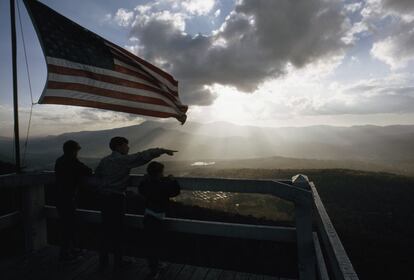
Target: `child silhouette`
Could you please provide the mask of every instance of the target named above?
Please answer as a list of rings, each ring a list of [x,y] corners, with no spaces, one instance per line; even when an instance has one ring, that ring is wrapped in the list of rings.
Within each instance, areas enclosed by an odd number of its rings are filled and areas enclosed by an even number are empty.
[[[172,175],[164,176],[164,165],[158,162],[154,161],[147,166],[147,173],[138,187],[140,194],[144,196],[145,200],[145,208],[143,224],[144,224],[144,233],[148,250],[147,255],[152,279],[158,279],[161,267],[159,259],[165,238],[165,230],[164,219],[169,206],[169,198],[176,196],[180,193],[180,186]]]

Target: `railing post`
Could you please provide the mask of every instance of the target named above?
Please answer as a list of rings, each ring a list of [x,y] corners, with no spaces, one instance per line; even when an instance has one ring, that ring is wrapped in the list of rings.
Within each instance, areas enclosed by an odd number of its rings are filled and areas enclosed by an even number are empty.
[[[35,185],[31,186],[24,186],[22,189],[22,217],[24,233],[25,243],[25,250],[27,254],[31,252],[39,249],[47,245],[47,237],[46,218],[44,214],[45,196],[44,189],[44,185]]]
[[[313,240],[312,219],[312,198],[307,199],[300,199],[296,201],[295,206],[296,231],[297,237],[298,259],[299,280],[312,280],[316,279],[316,272],[315,268],[316,264]],[[297,175],[292,178],[292,182],[295,186],[310,190],[309,182],[307,177],[303,175]]]

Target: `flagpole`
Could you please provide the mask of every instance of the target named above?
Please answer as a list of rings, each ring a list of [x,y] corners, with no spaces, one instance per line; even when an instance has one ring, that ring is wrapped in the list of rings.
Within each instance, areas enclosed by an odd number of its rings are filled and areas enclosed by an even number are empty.
[[[16,38],[15,15],[15,0],[10,0],[10,6],[11,28],[11,33],[12,55],[12,60],[13,82],[13,94],[14,116],[14,125],[15,155],[16,173],[20,173],[21,171],[20,152],[19,133],[18,106],[17,70],[16,49]]]

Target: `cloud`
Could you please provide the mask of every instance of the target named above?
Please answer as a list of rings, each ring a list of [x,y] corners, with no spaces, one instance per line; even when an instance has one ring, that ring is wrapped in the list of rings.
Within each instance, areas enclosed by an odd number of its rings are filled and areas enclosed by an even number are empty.
[[[355,3],[349,4],[345,6],[345,9],[348,11],[352,13],[354,13],[358,11],[362,8],[362,4],[364,3],[361,2],[357,2]]]
[[[221,10],[219,9],[217,9],[214,14],[214,17],[216,17],[220,16],[221,12]]]
[[[414,19],[412,13],[414,10],[414,6],[413,1],[409,0],[367,0],[364,2],[362,2],[364,6],[361,12],[362,16],[366,19],[378,19],[378,18],[382,19],[391,16],[400,17],[407,21],[411,21]],[[353,5],[347,5],[352,6]]]
[[[380,41],[374,43],[370,53],[376,58],[382,61],[391,66],[392,69],[397,69],[405,67],[410,61],[414,60],[414,26],[410,27],[411,30],[403,31],[393,36],[390,36]]]
[[[414,113],[414,95],[395,95],[390,92],[370,97],[366,96],[360,96],[355,100],[348,102],[342,100],[334,99],[313,111],[314,114],[321,115],[345,115],[349,114],[356,115],[366,115],[375,114],[394,113],[399,114],[410,113]],[[412,87],[405,90],[410,90],[412,93]]]
[[[106,111],[102,110],[69,106],[51,105],[38,105],[33,108],[33,112],[30,133],[30,137],[43,136],[53,134],[57,134],[72,131],[92,130],[109,129],[114,127],[118,127],[138,124],[143,122],[143,118],[136,115],[111,111]],[[13,115],[12,108],[0,105],[0,128],[1,126],[0,136],[5,136],[10,137],[13,132]],[[20,106],[19,111],[20,133],[23,137],[26,133],[30,108]]]
[[[302,113],[320,115],[343,115],[347,114],[362,115],[391,113],[396,114],[414,113],[414,77],[404,75],[400,76],[391,76],[385,79],[376,79],[361,81],[350,86],[339,88],[339,92],[333,93],[331,97],[325,99],[316,106],[312,106],[312,103],[307,103],[309,104]]]
[[[414,1],[410,0],[382,0],[383,5],[385,8],[393,10],[397,12],[405,14],[405,13],[409,13],[414,11]]]
[[[183,101],[190,104],[207,105],[211,104],[217,95],[210,90],[212,85],[217,84],[231,86],[248,93],[256,91],[261,84],[267,80],[279,77],[285,74],[288,65],[298,68],[341,54],[352,42],[345,42],[345,37],[350,26],[344,11],[343,5],[340,1],[312,0],[302,0],[292,1],[288,0],[272,1],[245,0],[238,2],[219,29],[207,36],[200,34],[195,35],[185,33],[185,22],[190,19],[189,9],[173,8],[168,11],[159,9],[160,5],[139,6],[134,9],[134,19],[131,23],[131,37],[138,38],[135,44],[139,46],[137,54],[153,62],[161,61],[164,69],[172,73],[180,82],[180,89]],[[208,13],[215,12],[212,5]]]
[[[205,15],[209,13],[213,9],[215,5],[215,1],[213,0],[186,0],[182,1],[179,1],[185,11],[193,15]]]
[[[133,18],[134,13],[131,11],[128,12],[126,9],[121,9],[118,9],[115,15],[114,19],[118,25],[125,27],[130,25],[131,22]]]
[[[368,0],[366,5],[360,14],[362,14],[364,23],[370,26],[377,39],[373,44],[371,51],[371,55],[375,58],[389,65],[393,71],[406,67],[409,62],[414,60],[414,1],[408,0]]]
[[[198,120],[219,121],[228,121],[238,123],[248,123],[252,124],[265,123],[269,125],[304,124],[305,120],[316,120],[318,124],[328,121],[335,124],[337,120],[352,119],[352,123],[360,123],[369,120],[379,123],[388,123],[384,116],[398,116],[402,119],[409,115],[414,115],[414,75],[406,74],[393,74],[387,77],[372,79],[360,80],[352,83],[348,82],[329,81],[327,77],[318,79],[317,75],[313,76],[310,69],[302,69],[278,79],[266,82],[256,94],[241,95],[234,89],[224,86],[215,85],[215,91],[221,92],[213,106],[205,110],[198,106],[194,106],[198,110],[192,110],[190,116]]]

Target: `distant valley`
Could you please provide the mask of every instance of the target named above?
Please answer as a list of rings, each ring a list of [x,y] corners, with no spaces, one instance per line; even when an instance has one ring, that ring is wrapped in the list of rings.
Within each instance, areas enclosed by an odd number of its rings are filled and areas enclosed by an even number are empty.
[[[181,126],[171,123],[148,121],[138,125],[108,130],[73,132],[60,135],[30,139],[26,155],[26,166],[30,169],[53,168],[53,162],[61,153],[61,147],[64,141],[71,139],[78,141],[82,147],[80,157],[93,167],[99,159],[109,153],[108,141],[114,136],[123,136],[129,139],[132,152],[154,147],[164,147],[179,150],[174,158],[162,157],[161,161],[169,161],[170,169],[183,172],[197,168],[210,168],[214,169],[233,168],[302,169],[346,168],[373,171],[383,171],[408,175],[414,175],[414,125],[384,126],[359,126],[347,127],[315,126],[299,128],[272,128],[248,126],[240,126],[228,123],[212,123],[208,124],[190,123]],[[8,138],[0,138],[0,161],[13,161],[13,141]]]

